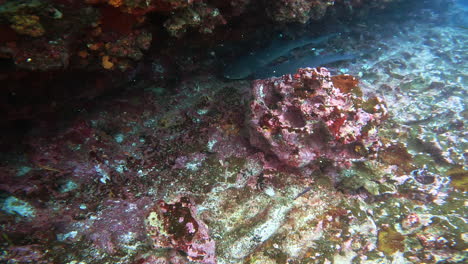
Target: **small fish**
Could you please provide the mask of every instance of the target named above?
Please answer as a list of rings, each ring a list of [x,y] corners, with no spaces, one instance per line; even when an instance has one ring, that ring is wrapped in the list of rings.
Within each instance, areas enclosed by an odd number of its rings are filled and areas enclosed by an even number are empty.
[[[297,195],[296,196],[294,199],[295,200],[302,196],[308,192],[313,188],[309,186],[310,187],[305,188],[302,192]]]

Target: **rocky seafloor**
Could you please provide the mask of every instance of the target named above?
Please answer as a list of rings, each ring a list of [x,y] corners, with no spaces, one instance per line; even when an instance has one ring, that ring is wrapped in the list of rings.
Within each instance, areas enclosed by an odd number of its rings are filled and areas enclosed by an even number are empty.
[[[169,88],[143,81],[130,84],[124,91],[81,106],[71,118],[51,126],[47,122],[47,133],[36,127],[21,137],[22,144],[3,153],[1,166],[0,261],[7,263],[257,263],[465,263],[467,259],[468,232],[466,202],[467,127],[468,114],[466,110],[467,29],[429,9],[400,20],[394,17],[359,21],[326,44],[327,49],[365,51],[360,57],[352,61],[334,63],[324,68],[304,69],[292,75],[260,81],[242,80],[227,80],[212,72],[188,77]]]

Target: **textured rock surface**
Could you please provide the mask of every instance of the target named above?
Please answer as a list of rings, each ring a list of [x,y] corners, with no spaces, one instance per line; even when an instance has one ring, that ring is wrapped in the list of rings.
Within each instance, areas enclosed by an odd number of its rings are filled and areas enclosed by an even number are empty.
[[[153,240],[144,222],[153,209],[162,214],[161,207],[180,210],[185,219],[175,217],[166,224],[190,237],[189,222],[205,226],[216,245],[216,262],[221,264],[344,263],[372,264],[377,263],[467,263],[466,190],[466,88],[463,64],[466,59],[467,38],[464,29],[445,22],[445,17],[424,10],[360,21],[349,26],[350,34],[343,34],[329,44],[338,51],[348,49],[371,50],[357,61],[330,65],[333,87],[341,89],[335,101],[341,104],[343,98],[385,98],[390,117],[380,125],[379,134],[381,145],[375,159],[360,157],[344,169],[325,162],[317,167],[308,165],[301,168],[286,166],[267,148],[263,150],[249,144],[251,87],[250,81],[225,81],[209,70],[196,76],[187,73],[205,63],[194,54],[178,57],[179,67],[165,73],[166,61],[151,59],[153,73],[175,75],[180,79],[169,86],[161,86],[158,74],[150,81],[128,84],[122,94],[111,94],[73,107],[73,112],[65,112],[62,120],[51,117],[28,122],[31,118],[27,111],[16,113],[16,130],[3,129],[0,139],[2,149],[0,163],[0,263],[133,264],[179,264],[198,263],[187,258],[187,240]],[[10,87],[30,85],[29,93],[23,93],[35,103],[41,97],[66,89],[82,89],[82,82],[72,83],[66,78],[49,93],[37,92],[35,82],[20,81],[21,71],[4,87],[8,95],[0,98],[6,104],[19,104]],[[339,133],[328,138],[339,145],[351,139]],[[349,75],[358,76],[360,89],[342,89],[358,82]],[[86,75],[78,75],[83,81],[94,83],[94,79]],[[158,241],[164,242],[170,248],[154,248]],[[56,103],[45,105],[60,113]],[[365,1],[379,6],[385,1]],[[284,76],[289,82],[302,80]],[[181,201],[181,197],[189,197],[190,203]]]
[[[164,26],[172,36],[180,37],[186,32],[188,28],[197,28],[200,33],[208,34],[213,32],[216,26],[221,25],[226,23],[225,19],[221,16],[219,9],[212,7],[208,6],[202,3],[201,4],[197,4],[192,7],[188,8],[178,11],[169,19],[164,23]]]
[[[208,264],[212,264],[216,263],[215,248],[215,241],[211,239],[206,224],[201,221],[197,218],[195,206],[189,198],[181,196],[180,200],[173,203],[166,203],[160,200],[155,207],[150,210],[146,220],[146,227],[150,236],[153,241],[156,248],[171,248],[185,252],[190,260]]]
[[[382,121],[386,118],[387,112],[385,105],[378,97],[365,101],[354,94],[352,89],[358,89],[352,76],[344,76],[332,78],[328,70],[324,68],[310,69],[299,69],[296,74],[270,79],[253,81],[253,101],[250,106],[251,110],[249,125],[251,144],[267,152],[275,154],[281,161],[292,167],[302,167],[317,162],[330,162],[340,166],[347,165],[350,161],[370,156],[376,153],[381,144],[377,135],[378,127]],[[350,79],[350,82],[343,82],[342,79]]]
[[[270,17],[279,22],[295,22],[306,23],[310,19],[317,20],[322,19],[325,14],[328,7],[333,5],[335,1],[325,0],[315,0],[311,1],[307,0],[281,0],[277,1],[271,1],[272,8],[267,10]]]

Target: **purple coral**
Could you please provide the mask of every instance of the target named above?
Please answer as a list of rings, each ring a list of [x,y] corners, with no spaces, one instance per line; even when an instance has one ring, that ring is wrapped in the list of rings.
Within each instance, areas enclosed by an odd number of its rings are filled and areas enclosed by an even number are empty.
[[[309,165],[316,161],[328,160],[339,166],[349,165],[349,160],[362,158],[376,152],[380,144],[376,128],[386,116],[387,112],[385,106],[380,99],[376,98],[365,101],[350,90],[338,88],[327,69],[323,68],[311,69],[300,69],[294,76],[286,75],[282,77],[253,81],[253,100],[251,104],[251,114],[249,127],[251,144],[266,152],[276,155],[281,162],[293,167],[301,167]],[[344,76],[346,81],[349,76]]]

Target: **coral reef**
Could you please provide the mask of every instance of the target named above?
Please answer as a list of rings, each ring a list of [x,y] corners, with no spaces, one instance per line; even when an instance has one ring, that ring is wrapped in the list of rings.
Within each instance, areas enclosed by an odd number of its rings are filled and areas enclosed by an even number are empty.
[[[268,153],[273,153],[283,162],[292,167],[302,167],[317,162],[333,163],[338,166],[349,165],[349,161],[371,156],[376,153],[380,145],[377,133],[377,128],[386,117],[387,111],[383,102],[378,98],[373,98],[367,101],[363,100],[349,91],[350,88],[338,81],[335,86],[328,70],[324,68],[309,69],[299,69],[296,74],[270,79],[253,81],[253,101],[250,106],[251,110],[251,118],[249,122],[250,140],[252,144]],[[352,83],[351,88],[355,87]]]

